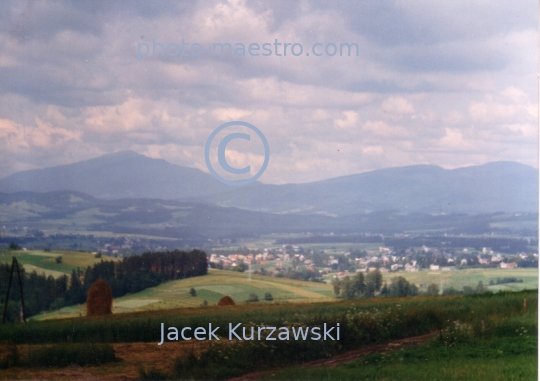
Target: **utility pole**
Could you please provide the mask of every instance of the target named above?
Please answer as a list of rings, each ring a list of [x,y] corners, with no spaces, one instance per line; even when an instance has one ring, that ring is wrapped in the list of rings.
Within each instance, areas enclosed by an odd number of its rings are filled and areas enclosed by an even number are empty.
[[[26,323],[25,314],[24,301],[24,297],[22,281],[20,269],[17,259],[13,257],[8,283],[7,291],[5,300],[2,324],[5,324],[7,312],[7,308],[9,299],[11,285],[13,276],[13,272],[16,265],[21,299],[21,309],[22,321]]]

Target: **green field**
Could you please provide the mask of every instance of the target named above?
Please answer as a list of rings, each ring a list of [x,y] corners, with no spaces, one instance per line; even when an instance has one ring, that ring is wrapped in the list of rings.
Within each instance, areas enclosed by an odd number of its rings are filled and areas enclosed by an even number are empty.
[[[435,341],[425,347],[405,349],[400,351],[385,353],[373,353],[351,363],[332,368],[324,367],[313,368],[299,367],[264,375],[260,380],[299,380],[322,381],[338,380],[345,381],[409,380],[420,381],[460,381],[464,380],[469,381],[487,380],[492,381],[525,380],[535,380],[538,374],[537,370],[538,362],[537,353],[536,336],[522,336],[517,335],[486,340],[478,340],[473,343],[458,343],[450,347]]]
[[[230,296],[239,304],[248,300],[250,294],[254,293],[258,295],[261,304],[271,303],[264,300],[265,293],[270,293],[274,299],[273,303],[302,302],[316,302],[329,301],[333,299],[332,289],[331,285],[318,283],[297,281],[281,278],[258,276],[252,276],[250,280],[247,274],[230,271],[216,270],[210,269],[208,275],[167,282],[156,287],[150,288],[138,293],[124,296],[114,300],[113,311],[119,313],[187,307],[199,307],[206,301],[209,306],[214,305],[224,296]],[[71,306],[52,312],[35,316],[31,319],[38,320],[78,316],[84,312],[84,306]],[[189,294],[191,287],[196,290],[195,298]]]
[[[51,275],[56,278],[65,274],[70,275],[73,269],[79,267],[82,269],[100,262],[102,260],[111,260],[116,261],[117,259],[110,257],[96,258],[92,253],[73,251],[52,251],[30,250],[26,251],[21,250],[17,251],[4,251],[0,252],[0,263],[11,263],[14,256],[24,267],[27,272],[35,271],[39,274],[45,273],[46,276]],[[60,256],[62,257],[62,263],[56,263],[55,259]]]
[[[444,289],[452,286],[459,290],[468,285],[474,288],[480,280],[490,291],[517,291],[525,289],[538,289],[538,269],[534,268],[501,269],[499,268],[473,268],[471,269],[465,269],[449,271],[436,271],[424,270],[417,272],[409,272],[387,273],[383,274],[384,280],[389,282],[392,277],[399,276],[403,276],[409,281],[419,286],[420,290],[425,290],[429,284],[434,283],[440,286],[442,284]],[[489,286],[490,280],[496,281],[497,278],[504,278],[506,277],[515,277],[523,280],[523,283],[512,283]]]
[[[140,312],[107,316],[52,320],[0,326],[0,341],[17,347],[23,361],[0,373],[0,378],[49,379],[61,376],[57,369],[67,362],[81,359],[47,358],[47,367],[33,371],[27,369],[29,355],[48,345],[51,351],[64,353],[67,348],[85,343],[112,343],[115,351],[123,353],[122,361],[86,367],[84,371],[99,378],[164,379],[227,379],[256,371],[260,372],[258,378],[269,379],[342,380],[533,380],[537,367],[537,291],[523,291],[515,293],[484,294],[463,296],[384,298],[318,303],[256,303],[225,307],[202,307]],[[341,325],[341,339],[324,341],[310,339],[277,341],[257,340],[253,341],[228,340],[231,321],[249,327],[316,327]],[[389,345],[347,365],[336,363],[334,368],[317,368],[302,364],[314,360],[331,358],[349,351],[429,333],[435,339],[426,347],[410,347],[401,351]],[[169,340],[158,346],[161,322],[166,327],[207,327],[209,323],[218,328],[219,341],[188,342]],[[198,355],[188,349],[188,344],[197,345]],[[138,361],[129,366],[129,358],[137,355]]]

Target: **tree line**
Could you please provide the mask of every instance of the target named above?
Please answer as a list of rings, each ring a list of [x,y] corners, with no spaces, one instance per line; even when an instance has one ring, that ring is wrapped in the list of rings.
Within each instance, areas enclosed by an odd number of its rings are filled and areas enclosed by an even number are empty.
[[[64,275],[58,278],[37,274],[35,270],[30,273],[23,272],[23,287],[26,316],[32,316],[43,311],[59,309],[66,306],[85,303],[88,290],[97,279],[104,279],[112,289],[113,297],[119,297],[129,293],[139,292],[147,288],[156,286],[165,281],[174,280],[207,274],[207,264],[206,253],[199,250],[193,250],[189,252],[175,250],[170,252],[148,252],[138,256],[128,257],[119,262],[103,261],[87,267],[84,271],[79,268],[73,270],[70,277]],[[20,317],[20,303],[21,297],[18,285],[14,280],[11,286],[6,320],[11,321],[17,321]],[[10,264],[0,264],[0,305],[4,306],[7,290]]]
[[[346,299],[373,298],[377,292],[379,296],[387,297],[397,297],[414,296],[418,295],[418,288],[413,283],[409,283],[404,277],[400,276],[392,278],[389,285],[387,282],[383,282],[383,278],[380,270],[374,270],[364,275],[361,271],[352,277],[347,277],[341,280],[334,278],[333,282],[334,292],[335,296],[340,296]]]
[[[426,290],[421,293],[415,284],[408,281],[402,276],[393,277],[389,283],[383,281],[382,274],[377,270],[369,272],[365,275],[361,272],[351,277],[347,276],[341,280],[334,278],[333,282],[334,294],[339,297],[346,299],[351,299],[372,298],[376,296],[383,297],[402,297],[422,295],[434,296],[441,295],[481,294],[491,292],[480,280],[475,287],[464,285],[461,291],[452,286],[442,289],[435,283],[428,285]],[[497,278],[497,283],[490,281],[490,285],[497,284],[519,282],[524,280],[513,278]]]

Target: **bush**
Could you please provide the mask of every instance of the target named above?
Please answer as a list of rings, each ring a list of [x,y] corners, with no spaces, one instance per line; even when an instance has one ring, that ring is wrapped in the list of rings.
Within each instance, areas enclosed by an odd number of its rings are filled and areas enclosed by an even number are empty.
[[[97,258],[102,258],[102,254],[103,253],[99,252],[95,254],[94,257]]]
[[[21,250],[21,247],[17,244],[14,242],[10,242],[9,247],[8,245],[8,250]]]
[[[259,302],[259,299],[257,294],[256,293],[252,293],[249,295],[248,302]]]
[[[61,264],[62,262],[62,256],[59,256],[55,258],[55,260],[57,264]]]
[[[271,293],[267,293],[269,292],[265,293],[264,299],[267,301],[273,301],[273,295],[272,297]]]
[[[189,292],[189,294],[193,297],[195,297],[197,295],[196,290],[192,287]]]

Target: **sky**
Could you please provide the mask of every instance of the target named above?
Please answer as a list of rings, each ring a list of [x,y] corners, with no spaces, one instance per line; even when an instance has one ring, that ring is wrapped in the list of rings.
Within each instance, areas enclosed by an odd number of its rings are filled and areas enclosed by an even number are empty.
[[[217,1],[170,2],[158,1],[14,1],[0,2],[0,178],[22,170],[66,164],[126,150],[209,172],[205,162],[205,143],[214,130],[227,121],[244,121],[257,127],[266,138],[270,150],[268,166],[259,181],[274,184],[308,182],[395,166],[430,164],[450,169],[496,161],[515,161],[538,168],[538,3],[534,1],[430,1]],[[249,166],[256,173],[266,154],[254,135],[251,143],[237,138],[227,146],[226,160],[234,168]],[[209,53],[216,42],[246,47],[230,57]],[[355,44],[358,54],[332,54],[342,44]],[[246,51],[250,44],[271,44],[271,55],[262,56],[263,50]],[[283,45],[274,46],[274,42],[296,44],[294,51],[284,55]],[[211,155],[218,151],[215,143]]]

